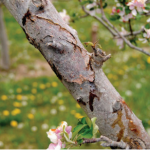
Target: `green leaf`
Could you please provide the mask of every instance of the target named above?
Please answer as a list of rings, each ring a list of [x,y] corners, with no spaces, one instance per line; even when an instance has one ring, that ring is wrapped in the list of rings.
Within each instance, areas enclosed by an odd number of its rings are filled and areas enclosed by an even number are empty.
[[[104,9],[109,5],[105,2],[103,6]]]
[[[97,118],[95,117],[91,119],[93,126],[93,136],[97,133],[99,128],[98,127],[95,122],[96,122]]]
[[[93,46],[95,45],[91,42],[85,42],[84,44],[87,46]]]
[[[79,136],[82,138],[92,138],[93,136],[93,130],[89,129],[87,130]]]
[[[150,29],[150,23],[149,23],[145,25],[145,27],[146,29]]]
[[[82,125],[83,124],[87,124],[86,119],[86,117],[83,117],[81,120]]]
[[[114,21],[120,19],[120,16],[118,15],[114,15],[110,17],[110,20]]]
[[[125,9],[125,13],[127,14],[131,13],[131,9],[130,11],[129,6],[126,6]]]
[[[83,143],[83,139],[78,139],[80,140],[77,140],[78,145],[82,144]]]
[[[92,124],[91,120],[87,117],[86,116],[86,121],[89,127],[93,126],[92,125]]]
[[[70,143],[75,144],[75,142],[74,142],[69,139],[69,137],[67,133],[64,133],[64,136],[67,142]]]
[[[86,124],[82,125],[81,123],[80,125],[78,125],[74,128],[72,136],[72,139],[76,138],[75,137],[78,133],[80,131],[85,127],[88,126]]]

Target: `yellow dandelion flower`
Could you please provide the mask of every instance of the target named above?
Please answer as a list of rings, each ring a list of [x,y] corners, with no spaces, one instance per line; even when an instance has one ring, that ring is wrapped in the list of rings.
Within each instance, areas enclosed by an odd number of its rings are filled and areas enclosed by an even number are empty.
[[[75,110],[71,110],[71,114],[75,115],[74,114],[77,112]]]
[[[60,105],[61,105],[65,102],[63,100],[59,100],[58,103]]]
[[[77,118],[80,119],[84,117],[84,116],[81,115]]]
[[[17,100],[22,100],[22,95],[17,95],[16,99],[17,97]]]
[[[28,113],[28,118],[31,119],[35,118],[34,117],[34,115],[30,113],[29,115]]]
[[[7,96],[6,95],[2,95],[1,98],[1,100],[5,101],[6,99],[7,101]]]
[[[52,85],[50,83],[46,83],[46,87],[50,87]]]
[[[8,110],[4,110],[3,113],[4,116],[8,116],[9,115],[9,111]]]
[[[37,91],[36,89],[32,89],[31,91],[34,95],[35,93],[36,95]]]
[[[79,113],[75,113],[75,117],[78,118],[82,117],[81,116],[81,114]]]
[[[10,122],[10,124],[12,127],[16,127],[18,124],[18,122],[14,120]]]
[[[81,108],[79,104],[77,103],[76,102],[76,107],[79,108]]]
[[[30,98],[31,100],[35,100],[35,96],[33,95],[31,95]]]
[[[21,107],[22,105],[22,104],[18,102],[14,102],[13,105],[15,107]]]
[[[112,74],[108,74],[108,78],[110,79],[114,76]]]
[[[147,61],[150,65],[150,57],[149,58],[148,56]]]
[[[52,82],[52,86],[55,87],[59,86],[58,85],[58,83],[56,82]]]
[[[16,92],[17,90],[17,93],[21,93],[22,91],[22,89],[21,88],[17,88]]]
[[[118,74],[119,73],[121,75],[125,74],[124,73],[124,71],[123,70],[119,70]]]
[[[21,113],[21,110],[17,108],[15,109],[10,113],[13,115],[14,116]]]
[[[38,83],[37,82],[33,82],[32,86],[35,87],[37,87]]]
[[[40,89],[45,89],[45,85],[44,84],[40,84],[39,88],[40,86]]]

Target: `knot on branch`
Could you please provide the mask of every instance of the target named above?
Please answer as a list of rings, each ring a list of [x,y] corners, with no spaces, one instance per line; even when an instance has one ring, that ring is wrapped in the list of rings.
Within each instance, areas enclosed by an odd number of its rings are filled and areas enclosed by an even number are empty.
[[[106,53],[99,48],[93,47],[92,47],[94,52],[92,56],[95,67],[102,67],[103,63],[106,61],[110,58],[111,58],[111,54],[106,55]]]
[[[41,11],[43,9],[46,4],[46,1],[44,0],[32,0],[33,5],[40,9]]]
[[[104,136],[102,136],[100,137],[101,141],[105,142],[106,143],[102,143],[101,146],[106,147],[110,147],[114,149],[114,148],[117,149],[115,148],[124,149],[129,149],[129,145],[122,141],[122,140],[119,142],[113,141],[110,139]]]

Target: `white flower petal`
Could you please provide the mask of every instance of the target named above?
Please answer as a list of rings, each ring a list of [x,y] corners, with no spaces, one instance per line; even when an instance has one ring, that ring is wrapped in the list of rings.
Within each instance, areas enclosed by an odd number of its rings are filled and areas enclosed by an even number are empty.
[[[135,17],[137,15],[137,11],[134,9],[133,11],[132,9],[132,13]]]
[[[146,22],[150,22],[150,18],[146,20],[148,21]]]

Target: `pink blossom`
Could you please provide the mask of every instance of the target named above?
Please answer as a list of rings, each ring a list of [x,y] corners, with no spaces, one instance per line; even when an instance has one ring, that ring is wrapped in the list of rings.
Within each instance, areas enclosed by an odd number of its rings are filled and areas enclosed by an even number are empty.
[[[132,13],[135,17],[137,14],[137,12],[141,12],[144,11],[145,12],[146,1],[148,0],[133,0],[126,5],[129,6],[129,9],[132,10]]]
[[[60,15],[65,22],[65,23],[69,24],[70,18],[69,14],[68,16],[66,10],[64,8],[62,12],[59,12]]]
[[[118,37],[116,41],[117,45],[118,47],[119,45],[119,49],[125,48],[124,47],[124,40],[123,39],[119,37],[119,39]],[[127,33],[127,32],[124,28],[120,29],[123,30],[119,33],[122,35],[128,34]]]
[[[145,29],[144,27],[144,29],[146,33],[144,36],[146,38],[150,38],[150,29]]]
[[[59,139],[57,144],[51,143],[48,148],[47,150],[60,150],[62,146],[62,143]]]
[[[114,15],[116,12],[116,7],[114,7],[113,6],[111,15]]]
[[[60,123],[62,124],[55,129],[50,129],[48,133],[47,131],[48,139],[49,137],[52,143],[50,144],[48,149],[59,150],[61,149],[59,148],[65,148],[66,144],[66,143],[70,142],[68,143],[73,143],[74,145],[74,142],[70,140],[72,137],[72,131],[71,133],[72,126],[68,126],[67,122],[64,121]]]

